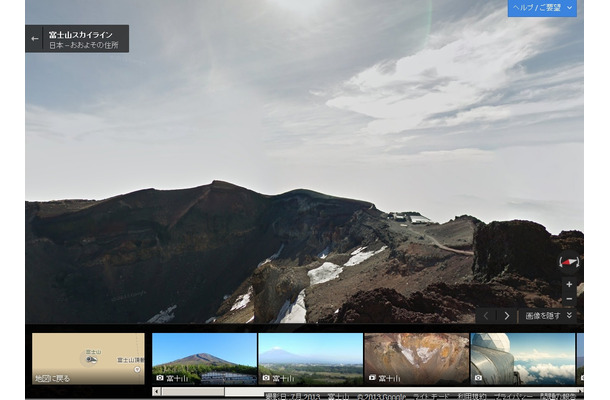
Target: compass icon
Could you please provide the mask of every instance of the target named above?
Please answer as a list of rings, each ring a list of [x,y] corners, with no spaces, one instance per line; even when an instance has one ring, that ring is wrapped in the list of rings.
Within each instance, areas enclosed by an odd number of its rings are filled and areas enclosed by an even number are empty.
[[[573,250],[566,250],[561,252],[557,260],[557,264],[559,269],[565,274],[572,275],[576,273],[581,267],[581,259],[577,252]]]

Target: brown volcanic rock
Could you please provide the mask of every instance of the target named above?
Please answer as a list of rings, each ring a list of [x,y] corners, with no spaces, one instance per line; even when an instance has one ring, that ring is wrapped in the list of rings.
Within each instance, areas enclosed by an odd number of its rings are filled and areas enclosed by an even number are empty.
[[[411,384],[420,385],[433,385],[437,384],[456,385],[467,383],[469,376],[469,345],[468,334],[424,333],[382,333],[378,334],[365,334],[365,375],[372,374],[398,376],[400,381],[389,382],[399,385]]]
[[[359,292],[352,296],[336,313],[322,318],[320,322],[366,323],[374,322],[391,323],[444,323],[451,322],[470,323],[474,322],[475,308],[480,307],[495,307],[508,308],[531,307],[559,307],[558,303],[548,296],[538,295],[537,288],[531,281],[525,280],[520,285],[530,284],[531,294],[497,282],[489,284],[478,283],[474,282],[470,283],[450,285],[441,282],[432,284],[421,291],[414,292],[408,298],[391,289],[383,288]]]
[[[309,283],[309,278],[305,269],[301,267],[281,267],[268,263],[258,268],[252,276],[251,280],[255,295],[254,298],[254,307],[255,323],[268,323],[273,321],[277,317],[280,310],[286,301],[293,303],[296,299],[300,291],[307,287]]]
[[[480,307],[516,307],[525,306],[525,302],[523,294],[509,287],[504,287],[500,288],[489,284],[471,283],[452,285],[448,285],[442,282],[439,282],[428,286],[425,290],[416,292],[411,295],[408,300],[409,306],[411,310],[427,313],[432,313],[436,312],[453,321],[459,321],[465,316],[473,316],[475,308]]]
[[[276,252],[283,245],[282,258],[294,267],[306,263],[327,246],[344,246],[358,239],[350,237],[350,231],[356,231],[354,214],[362,212],[372,216],[380,214],[371,203],[329,196],[305,190],[297,190],[275,196],[266,196],[225,182],[215,181],[211,184],[189,189],[164,191],[148,189],[97,201],[26,202],[26,322],[31,323],[131,323],[144,322],[160,311],[177,304],[174,322],[203,322],[215,314],[224,297],[234,292],[255,270],[260,262]],[[274,285],[282,288],[291,286],[284,278],[278,277]]]
[[[571,230],[573,231],[563,231],[558,235],[552,237],[553,241],[559,246],[561,250],[566,250],[570,249],[576,251],[579,255],[584,256],[584,234],[579,231]]]
[[[447,224],[407,229],[396,224],[389,226],[391,235],[383,237],[390,248],[387,256],[379,256],[357,266],[346,268],[338,279],[308,288],[306,301],[308,322],[384,323],[445,323],[450,322],[473,323],[476,309],[481,307],[502,308],[561,308],[561,285],[556,284],[561,277],[555,263],[556,256],[562,248],[578,248],[584,239],[580,232],[564,232],[557,236],[550,235],[541,225],[525,221],[515,221],[478,225],[475,249],[478,280],[472,280],[472,258],[432,246],[430,242],[412,235],[418,230],[447,243],[467,243],[466,234],[476,221],[470,217],[459,217]],[[548,268],[533,268],[528,260],[533,260],[533,265],[542,265]],[[341,264],[345,260],[334,259],[333,262]]]
[[[557,279],[558,273],[555,261],[559,253],[557,245],[552,241],[551,236],[542,225],[528,221],[509,221],[505,222],[493,222],[489,224],[478,224],[474,234],[474,250],[475,254],[473,266],[473,272],[476,279],[482,282],[487,282],[505,273],[516,273],[528,278]]]
[[[357,292],[370,292],[374,304],[379,303],[375,298],[385,298],[384,292],[374,290],[382,288],[395,289],[395,294],[408,297],[411,293],[423,290],[431,284],[441,281],[450,284],[466,283],[472,281],[472,256],[459,254],[439,248],[426,238],[422,238],[422,230],[438,239],[441,243],[452,242],[466,243],[470,233],[470,246],[472,242],[472,233],[474,229],[471,218],[461,218],[446,224],[414,227],[387,220],[382,221],[386,228],[369,218],[359,225],[388,230],[385,236],[371,234],[363,239],[380,237],[378,242],[363,242],[362,245],[368,245],[367,251],[377,250],[386,245],[386,250],[360,264],[344,268],[338,279],[310,287],[306,292],[307,318],[309,322],[333,320],[343,304],[352,301]],[[430,314],[415,313],[398,306],[389,311],[381,306],[379,311],[369,313],[366,309],[369,295],[364,295],[362,304],[351,311],[350,319],[371,322],[378,320],[397,321],[447,322],[446,318],[439,318]],[[343,254],[333,253],[326,259],[313,264],[310,268],[319,267],[325,260],[342,266],[350,257],[351,249]],[[388,301],[393,302],[391,294]]]
[[[448,318],[444,317],[438,313],[430,313],[411,311],[410,304],[406,298],[393,289],[385,288],[379,288],[367,291],[360,291],[354,295],[346,302],[341,307],[335,314],[322,318],[319,322],[365,323],[392,323],[396,322],[409,323],[436,323],[451,322]]]
[[[482,221],[470,216],[465,215],[461,216],[456,216],[454,219],[442,224],[434,224],[419,227],[415,226],[410,227],[415,230],[420,230],[424,233],[432,236],[444,245],[454,249],[471,251],[473,244],[473,236],[476,226]]]
[[[28,323],[129,323],[144,322],[160,311],[177,304],[174,322],[203,322],[214,316],[233,322],[249,321],[253,312],[259,323],[272,321],[286,301],[292,302],[305,287],[308,322],[394,322],[417,323],[474,322],[475,307],[557,307],[560,296],[552,287],[558,276],[555,260],[560,250],[570,248],[584,253],[584,236],[572,230],[553,237],[540,225],[526,221],[496,222],[486,225],[471,217],[459,217],[443,225],[407,226],[385,219],[371,203],[328,196],[301,189],[275,196],[266,196],[217,180],[210,185],[184,190],[161,191],[149,189],[98,201],[26,202],[26,318]],[[388,249],[368,260],[345,268],[337,279],[309,287],[307,272],[325,262],[316,256],[324,249],[331,254],[325,261],[344,265],[353,249],[364,246],[369,250]],[[254,296],[246,308],[230,312],[238,296],[248,292],[251,283]],[[474,250],[475,257],[450,250],[441,246]],[[281,248],[281,254],[271,262],[258,265]]]
[[[216,310],[224,294],[231,292],[248,277],[258,262],[279,247],[280,241],[259,230],[259,217],[269,206],[267,197],[233,185],[216,181],[209,185],[190,189],[170,191],[144,190],[103,200],[79,210],[60,214],[38,213],[31,218],[32,239],[26,242],[26,317],[29,322],[66,322],[145,322],[161,310],[177,304],[176,322],[203,322]],[[39,209],[43,212],[49,205],[41,202]],[[45,276],[47,282],[40,282],[37,276]],[[43,312],[47,304],[54,312]]]
[[[558,235],[550,235],[543,226],[533,222],[514,220],[516,221],[494,222],[486,225],[482,223],[477,225],[474,235],[474,251],[475,255],[472,269],[475,280],[482,282],[495,282],[517,288],[532,297],[534,293],[555,298],[561,297],[561,273],[557,264],[557,259],[561,251],[569,249],[574,250],[584,259],[584,234],[579,231],[563,231]],[[583,281],[584,276],[582,267],[577,274],[578,281]],[[540,298],[536,301],[539,305],[549,303],[549,299]],[[526,278],[521,281],[519,277]]]

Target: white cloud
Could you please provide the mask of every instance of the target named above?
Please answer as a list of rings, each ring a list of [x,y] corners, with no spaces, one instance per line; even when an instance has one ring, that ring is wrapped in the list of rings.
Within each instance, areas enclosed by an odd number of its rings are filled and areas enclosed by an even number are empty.
[[[504,9],[486,16],[479,15],[440,27],[430,38],[428,47],[416,53],[400,58],[390,69],[387,62],[378,63],[347,80],[326,103],[330,107],[350,111],[373,118],[362,131],[379,135],[421,128],[442,127],[453,127],[470,123],[491,122],[552,112],[554,118],[562,117],[562,111],[582,108],[582,72],[582,68],[567,67],[569,74],[560,67],[537,74],[530,74],[523,65],[526,60],[549,49],[549,42],[560,28],[545,21],[521,19],[507,19]],[[557,100],[548,100],[548,95],[565,85],[573,85],[565,90],[570,94]],[[518,90],[511,100],[502,99],[509,90]]]
[[[475,107],[465,111],[461,111],[450,117],[436,120],[437,125],[442,123],[445,126],[458,126],[464,124],[476,122],[491,122],[501,120],[513,119],[516,126],[525,117],[534,117],[535,119],[528,118],[528,123],[537,122],[550,119],[562,118],[566,116],[565,111],[574,110],[582,105],[582,96],[578,96],[580,97],[564,99],[557,101],[540,101],[528,103],[519,103],[504,105]]]
[[[262,100],[251,88],[241,86],[210,93],[186,88],[177,88],[160,96],[146,97],[146,92],[133,91],[130,95],[97,105],[89,104],[77,111],[72,111],[26,104],[26,198],[34,200],[42,200],[64,198],[103,198],[147,187],[166,189],[197,186],[219,179],[257,189],[258,183],[265,179],[266,168],[262,134]]]
[[[557,378],[574,379],[575,373],[575,369],[574,365],[553,365],[548,363],[546,364],[538,364],[528,368],[533,372],[539,375],[540,378]]]
[[[555,365],[548,363],[543,364],[537,364],[529,367],[519,364],[515,364],[514,370],[519,373],[520,379],[526,384],[536,383],[542,380],[548,381],[550,379],[558,379],[563,380],[570,379],[574,379],[575,373],[574,365]]]
[[[468,160],[472,162],[476,160],[480,162],[487,161],[491,161],[494,157],[494,152],[474,148],[456,148],[458,149],[448,150],[424,151],[414,155],[408,155],[403,158],[406,161],[410,160],[417,163],[434,162],[436,163],[460,161],[466,161]]]
[[[26,104],[25,114],[26,116],[26,133],[28,137],[36,136],[40,136],[50,140],[57,140],[72,139],[77,138],[88,131],[93,127],[96,129],[103,129],[102,127],[108,125],[104,118],[100,116],[83,112],[72,112],[68,111],[60,112],[56,112],[42,107]]]
[[[532,383],[536,381],[536,377],[529,374],[528,370],[523,366],[521,365],[514,365],[514,370],[519,373],[520,378],[525,384]]]
[[[452,1],[438,6],[431,15],[425,1],[405,7],[399,2],[360,3],[346,7],[323,4],[307,23],[295,24],[289,12],[270,2],[220,7],[197,1],[186,8],[163,2],[153,2],[144,14],[132,8],[133,26],[147,34],[134,39],[131,53],[98,58],[78,58],[78,65],[64,57],[42,63],[33,55],[28,57],[27,77],[38,84],[27,85],[26,126],[26,198],[36,200],[77,197],[102,198],[146,187],[169,188],[190,187],[221,179],[270,195],[301,186],[334,195],[373,201],[380,209],[416,209],[441,222],[466,212],[486,221],[516,218],[539,221],[552,231],[583,228],[582,111],[583,66],[579,47],[582,40],[577,19],[507,19],[504,9],[479,0],[456,14]],[[37,3],[42,15],[64,19],[72,13],[89,14],[86,6],[61,10]],[[184,42],[183,33],[188,31],[192,41]],[[565,194],[565,181],[574,189]],[[69,104],[55,95],[63,92]]]

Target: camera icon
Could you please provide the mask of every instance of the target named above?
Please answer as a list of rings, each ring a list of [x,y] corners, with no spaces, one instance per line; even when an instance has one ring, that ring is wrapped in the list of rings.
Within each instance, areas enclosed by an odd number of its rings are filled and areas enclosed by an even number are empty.
[[[156,381],[164,381],[164,375],[156,375]]]
[[[270,375],[262,375],[262,380],[265,381],[270,381]]]
[[[482,375],[475,375],[474,378],[475,381],[482,381],[483,379]]]
[[[370,381],[375,381],[377,378],[376,374],[369,374],[368,379]]]

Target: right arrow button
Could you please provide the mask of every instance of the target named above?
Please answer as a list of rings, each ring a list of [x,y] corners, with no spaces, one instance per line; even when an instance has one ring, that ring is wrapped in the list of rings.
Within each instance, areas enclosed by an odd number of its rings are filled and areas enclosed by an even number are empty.
[[[517,309],[506,309],[502,308],[497,310],[498,320],[502,322],[502,323],[511,324],[516,324],[517,322]]]

